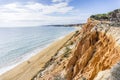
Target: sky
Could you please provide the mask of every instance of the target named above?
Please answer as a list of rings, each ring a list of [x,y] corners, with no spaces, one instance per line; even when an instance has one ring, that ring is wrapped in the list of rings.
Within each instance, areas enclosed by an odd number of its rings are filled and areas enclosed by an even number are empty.
[[[95,14],[102,13],[106,13],[115,9],[116,9],[120,8],[120,0],[0,0],[0,27],[26,27],[35,26],[46,25],[63,24],[73,24],[86,22],[87,19],[90,15]]]

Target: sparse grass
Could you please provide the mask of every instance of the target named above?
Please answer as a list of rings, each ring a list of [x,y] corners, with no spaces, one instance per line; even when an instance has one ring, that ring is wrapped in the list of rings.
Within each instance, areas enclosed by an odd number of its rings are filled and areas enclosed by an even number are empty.
[[[74,37],[75,37],[79,34],[79,30],[75,31]]]
[[[64,57],[68,57],[71,52],[70,53],[71,49],[67,47],[66,46],[66,50],[64,54]]]
[[[72,41],[71,40],[69,44],[72,45],[75,43]]]
[[[46,68],[54,62],[54,58],[53,57],[45,64],[44,68]]]
[[[74,42],[73,41],[69,41],[65,46],[66,47],[74,44]]]
[[[75,34],[79,33],[79,31],[78,29],[75,33],[77,33]]]

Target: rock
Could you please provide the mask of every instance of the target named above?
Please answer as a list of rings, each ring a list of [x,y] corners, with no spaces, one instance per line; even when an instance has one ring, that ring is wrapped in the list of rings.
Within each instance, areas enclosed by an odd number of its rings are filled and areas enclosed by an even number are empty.
[[[100,71],[96,77],[95,76],[94,80],[120,80],[120,62],[116,64],[110,69],[102,71]]]
[[[110,21],[119,22],[120,22],[120,9],[117,9],[115,10],[109,14],[110,20]]]
[[[105,71],[100,71],[94,79],[95,80],[112,80],[108,78],[110,78],[110,70],[103,70]]]
[[[110,80],[120,80],[120,62],[118,63],[114,66],[112,67],[111,72]]]
[[[101,23],[97,23],[93,21],[93,22],[88,20],[88,22],[83,28],[81,31],[82,33],[81,32],[82,37],[81,38],[78,42],[78,44],[74,50],[73,54],[67,65],[66,69],[67,75],[67,80],[79,80],[81,76],[85,77],[88,80],[93,80],[98,73],[107,69],[110,69],[111,67],[112,66],[120,60],[120,48],[116,46],[116,40],[115,42],[116,37],[110,36],[115,34],[111,33],[113,32],[114,28],[110,28],[110,26],[106,27],[105,27],[103,23],[102,29],[99,29],[101,25]],[[94,28],[95,27],[97,28]],[[117,33],[117,30],[116,31]]]

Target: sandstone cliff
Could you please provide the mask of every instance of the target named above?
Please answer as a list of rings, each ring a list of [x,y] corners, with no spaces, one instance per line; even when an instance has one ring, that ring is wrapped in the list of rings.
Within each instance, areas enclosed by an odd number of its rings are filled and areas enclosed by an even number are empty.
[[[79,80],[80,78],[84,78],[88,80],[93,80],[97,74],[101,71],[103,71],[109,69],[115,64],[120,61],[120,49],[118,45],[116,44],[116,40],[120,39],[118,37],[114,37],[117,35],[113,34],[115,29],[110,27],[108,24],[102,24],[98,22],[94,23],[94,21],[88,21],[88,22],[83,28],[81,31],[82,32],[81,35],[82,36],[80,41],[79,41],[77,46],[73,53],[73,55],[69,62],[68,62],[66,70],[67,70],[67,79],[70,80]],[[119,32],[117,29],[116,32]],[[117,34],[118,36],[120,35],[118,34]]]
[[[36,76],[33,80],[37,79],[38,80],[120,80],[120,66],[116,63],[120,62],[120,46],[119,48],[120,42],[120,28],[118,27],[113,27],[108,24],[109,23],[93,20],[88,19],[88,21],[80,30],[75,33],[74,37],[65,44],[65,47],[64,47],[53,56],[52,58],[46,65]]]

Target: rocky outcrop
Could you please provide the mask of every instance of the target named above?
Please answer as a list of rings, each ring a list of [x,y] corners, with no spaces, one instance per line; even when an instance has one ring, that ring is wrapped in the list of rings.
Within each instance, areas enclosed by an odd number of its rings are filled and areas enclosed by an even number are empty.
[[[111,79],[109,80],[120,80],[120,62],[118,63],[112,67],[113,68],[109,71],[111,71],[110,74],[111,74],[109,78]]]
[[[95,80],[109,80],[111,75],[110,74],[110,70],[108,69],[109,70],[100,71],[94,79]]]
[[[112,66],[119,61],[120,61],[120,48],[116,45],[116,41],[118,38],[113,37],[111,33],[114,32],[113,28],[107,27],[108,26],[103,24],[101,25],[98,21],[98,23],[94,21],[88,21],[88,22],[83,28],[81,31],[82,32],[81,35],[82,36],[79,42],[78,43],[77,47],[76,47],[70,60],[67,65],[66,71],[67,73],[67,80],[79,80],[81,78],[86,78],[88,80],[93,80],[98,73],[105,70],[112,68],[110,67]]]
[[[112,23],[110,24],[113,26],[119,27],[120,25],[120,9],[118,9],[114,10],[114,11],[109,13],[109,19]]]
[[[120,9],[117,9],[112,12],[110,12],[109,17],[110,17],[110,21],[120,22]]]
[[[94,79],[95,80],[120,80],[120,62],[116,64],[112,67],[112,68],[108,70],[100,71]]]

